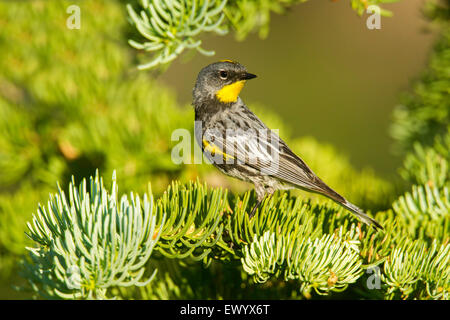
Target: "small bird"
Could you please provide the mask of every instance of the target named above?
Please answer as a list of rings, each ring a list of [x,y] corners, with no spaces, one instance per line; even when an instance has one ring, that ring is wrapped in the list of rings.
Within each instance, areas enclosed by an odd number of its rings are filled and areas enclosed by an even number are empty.
[[[230,60],[222,60],[204,67],[199,73],[193,91],[193,104],[195,111],[195,137],[207,159],[216,167],[225,174],[254,184],[257,197],[257,203],[250,214],[250,218],[267,195],[272,195],[275,191],[296,188],[321,194],[333,200],[353,213],[363,222],[376,228],[383,229],[381,225],[324,183],[296,154],[245,105],[239,95],[246,81],[255,78],[254,74],[248,73],[245,67],[237,62]]]

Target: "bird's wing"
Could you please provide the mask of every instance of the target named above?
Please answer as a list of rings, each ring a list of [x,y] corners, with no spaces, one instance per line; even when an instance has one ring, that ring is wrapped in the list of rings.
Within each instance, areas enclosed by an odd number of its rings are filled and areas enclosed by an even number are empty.
[[[225,134],[212,131],[203,137],[203,143],[204,151],[209,152],[213,159],[213,162],[236,163],[242,166],[247,166],[257,170],[263,175],[269,175],[285,182],[310,191],[318,192],[330,197],[335,200],[342,201],[342,197],[329,187],[307,166],[305,162],[292,152],[289,148],[274,132],[269,129],[263,130],[241,130],[230,130]]]
[[[286,144],[273,132],[266,136],[249,131],[241,131],[237,130],[228,132],[226,135],[214,134],[203,140],[203,150],[208,154],[216,156],[211,161],[225,161],[221,163],[234,163],[240,166],[246,167],[258,170],[263,175],[268,175],[295,186],[306,190],[319,193],[326,196],[339,203],[357,216],[365,223],[381,229],[384,229],[377,221],[369,217],[359,208],[348,201],[328,186],[307,166],[305,162],[292,152]]]

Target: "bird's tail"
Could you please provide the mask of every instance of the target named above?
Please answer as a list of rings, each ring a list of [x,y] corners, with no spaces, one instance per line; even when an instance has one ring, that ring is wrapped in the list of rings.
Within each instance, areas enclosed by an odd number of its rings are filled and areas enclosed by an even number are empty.
[[[345,199],[342,200],[344,201],[338,201],[340,205],[341,205],[352,212],[353,213],[358,217],[360,218],[360,220],[368,225],[371,225],[378,229],[384,230],[380,223],[379,223],[374,219],[370,217],[359,208],[351,203]]]
[[[331,188],[324,183],[321,179],[314,175],[314,182],[315,188],[313,189],[310,187],[305,190],[316,192],[321,194],[333,200],[353,213],[363,222],[378,229],[384,230],[380,223],[379,223],[374,219],[370,217],[362,210],[355,205],[351,203]]]

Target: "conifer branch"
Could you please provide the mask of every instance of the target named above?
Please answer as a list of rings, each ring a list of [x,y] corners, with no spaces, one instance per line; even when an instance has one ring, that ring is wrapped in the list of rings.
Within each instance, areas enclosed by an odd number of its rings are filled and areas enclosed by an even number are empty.
[[[391,211],[376,218],[387,221],[386,235],[357,225],[355,219],[335,203],[316,204],[293,197],[287,193],[276,193],[262,204],[252,219],[248,219],[248,212],[256,200],[253,192],[246,192],[242,198],[230,196],[222,189],[211,189],[196,181],[184,185],[174,182],[160,198],[153,202],[151,192],[140,200],[140,196],[122,196],[119,204],[115,175],[109,193],[104,189],[102,180],[98,174],[91,179],[89,191],[84,180],[77,189],[73,180],[70,186],[68,200],[62,190],[51,198],[46,208],[41,207],[28,225],[30,238],[39,246],[29,249],[31,261],[24,265],[32,289],[45,296],[65,298],[109,298],[113,287],[143,286],[147,287],[153,276],[144,279],[150,256],[154,250],[169,259],[192,261],[202,260],[207,267],[213,260],[224,263],[241,261],[243,270],[258,283],[273,281],[298,281],[298,291],[309,297],[312,290],[321,295],[344,290],[359,279],[367,267],[377,265],[383,268],[381,280],[386,284],[386,297],[393,298],[399,293],[403,298],[420,295],[432,298],[448,298],[448,222],[449,194],[446,188],[435,191],[428,187],[414,189],[396,202],[393,209],[401,215],[394,217]],[[405,233],[414,218],[408,211],[417,214],[417,209],[431,216],[426,223],[415,225],[415,229]],[[74,287],[71,266],[77,266],[80,287]],[[431,226],[440,230],[440,236],[431,241],[427,234]],[[408,233],[418,237],[415,241]]]
[[[307,0],[163,0],[139,0],[139,8],[135,8],[130,4],[126,5],[130,21],[143,39],[139,41],[130,39],[129,44],[136,49],[145,51],[150,53],[150,61],[138,66],[140,70],[158,67],[171,62],[186,49],[194,49],[205,55],[214,55],[214,51],[205,50],[201,46],[202,42],[197,37],[204,32],[213,32],[220,35],[226,35],[230,27],[234,29],[237,38],[241,40],[254,30],[258,30],[260,37],[265,38],[268,34],[271,13],[283,13],[286,8]],[[359,15],[363,14],[369,6],[397,1],[399,0],[369,0],[365,1],[351,0],[351,6]],[[390,16],[391,12],[381,8],[379,13],[384,16]]]
[[[146,286],[156,273],[144,280],[145,266],[161,233],[156,230],[156,216],[153,212],[153,196],[144,195],[142,202],[139,196],[130,195],[130,199],[124,195],[119,200],[117,186],[114,173],[109,193],[103,186],[103,181],[97,173],[96,177],[90,179],[89,192],[85,179],[77,189],[73,180],[69,187],[69,197],[58,187],[59,193],[51,196],[46,208],[40,206],[31,223],[28,223],[28,236],[40,245],[36,248],[28,248],[32,263],[25,263],[25,270],[32,287],[46,297],[102,299],[108,298],[107,291],[110,287]],[[164,223],[165,215],[161,215],[159,223]]]

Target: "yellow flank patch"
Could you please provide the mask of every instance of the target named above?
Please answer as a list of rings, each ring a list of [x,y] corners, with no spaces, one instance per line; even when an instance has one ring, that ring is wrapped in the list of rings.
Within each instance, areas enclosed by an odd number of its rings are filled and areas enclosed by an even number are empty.
[[[245,80],[240,80],[228,85],[226,85],[221,89],[216,92],[216,96],[220,102],[227,103],[235,102],[236,101],[238,97],[240,92],[245,84]]]
[[[223,155],[224,160],[229,159],[234,159],[234,157],[223,152],[216,146],[211,144],[207,141],[203,139],[202,141],[204,148],[204,150],[208,151],[211,155],[212,156],[214,157],[216,153],[219,154]]]

